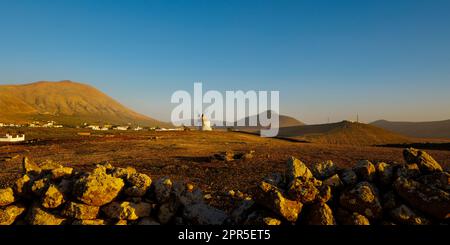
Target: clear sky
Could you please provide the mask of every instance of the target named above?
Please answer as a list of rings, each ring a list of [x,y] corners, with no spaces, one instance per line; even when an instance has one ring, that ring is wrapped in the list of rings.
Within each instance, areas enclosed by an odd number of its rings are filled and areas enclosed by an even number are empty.
[[[450,119],[450,0],[392,0],[279,1],[246,0],[232,1],[128,1],[98,0],[46,1],[0,0],[0,83],[24,83],[41,80],[57,81],[67,79],[91,84],[135,110],[168,122],[173,105],[170,101],[171,93],[180,89],[192,91],[194,82],[203,81],[204,89],[227,90],[280,90],[281,112],[295,117],[308,123],[325,123],[329,117],[331,121],[354,119],[357,112],[362,121],[368,122],[379,119],[418,121]]]

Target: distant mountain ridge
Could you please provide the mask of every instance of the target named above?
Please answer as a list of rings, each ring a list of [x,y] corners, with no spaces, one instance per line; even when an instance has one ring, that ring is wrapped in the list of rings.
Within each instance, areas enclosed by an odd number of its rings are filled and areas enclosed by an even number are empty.
[[[241,119],[234,122],[228,122],[228,123],[234,125],[232,126],[228,126],[226,121],[221,122],[222,126],[218,126],[220,121],[217,121],[211,120],[211,125],[220,128],[228,127],[232,128],[250,130],[258,130],[262,128],[262,127],[259,122],[259,118],[262,113],[259,113],[261,114],[249,116]],[[292,117],[285,115],[278,115],[279,119],[279,127],[286,127],[293,126],[304,125],[304,123]],[[177,122],[179,123],[177,124],[191,125],[195,125],[195,123],[200,123],[200,116],[196,119],[189,119]],[[249,126],[250,118],[256,119],[257,125],[255,126]],[[272,112],[270,111],[262,112],[264,113],[268,113],[268,117],[270,118],[272,114]],[[239,123],[244,123],[245,126],[237,126],[239,121]],[[277,114],[273,114],[274,116]]]
[[[42,81],[28,84],[14,85],[0,85],[0,122],[11,122],[20,123],[29,122],[33,120],[53,120],[59,123],[70,125],[78,125],[84,122],[93,123],[129,124],[138,124],[144,126],[166,125],[167,124],[138,113],[124,106],[99,90],[89,85],[66,80],[57,82]]]
[[[248,130],[252,130],[250,129],[257,130],[263,128],[259,121],[261,116],[265,113],[266,113],[267,118],[272,118],[272,116],[276,116],[278,115],[279,124],[279,128],[296,126],[305,125],[304,123],[300,121],[293,117],[285,115],[278,114],[270,110],[269,110],[256,115],[254,115],[246,117],[236,121],[235,123],[235,127],[238,128],[244,128]],[[255,121],[258,124],[255,126],[250,126],[250,122],[251,120]],[[246,126],[239,126],[237,125],[242,124]]]
[[[398,122],[383,120],[378,120],[370,124],[390,131],[402,134],[413,137],[430,138],[450,138],[450,120],[435,121],[423,122]]]

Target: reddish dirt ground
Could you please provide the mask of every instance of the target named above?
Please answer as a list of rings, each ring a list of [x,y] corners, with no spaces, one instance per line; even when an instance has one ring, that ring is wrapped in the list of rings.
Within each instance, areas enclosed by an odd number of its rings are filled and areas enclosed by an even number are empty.
[[[0,145],[0,186],[10,186],[21,173],[21,161],[24,156],[30,157],[33,161],[38,162],[49,159],[73,167],[78,170],[87,170],[93,168],[97,163],[108,161],[115,166],[132,166],[138,170],[148,174],[154,179],[165,176],[178,180],[193,182],[202,188],[206,194],[211,194],[213,205],[225,208],[230,203],[225,201],[229,190],[248,192],[265,176],[271,173],[284,171],[286,159],[290,156],[294,156],[309,164],[325,160],[331,160],[341,167],[350,167],[359,160],[366,159],[373,161],[398,162],[403,162],[401,148],[341,145],[332,145],[292,142],[279,139],[262,138],[258,136],[235,132],[207,132],[191,131],[169,132],[120,132],[116,131],[102,132],[87,131],[79,129],[26,129],[24,132],[32,142],[21,144],[6,144]],[[255,151],[253,159],[226,162],[210,159],[214,154],[225,151],[247,152],[251,150]],[[450,151],[428,150],[431,155],[446,168],[450,165]],[[81,136],[77,134],[82,131],[91,132],[91,136]]]

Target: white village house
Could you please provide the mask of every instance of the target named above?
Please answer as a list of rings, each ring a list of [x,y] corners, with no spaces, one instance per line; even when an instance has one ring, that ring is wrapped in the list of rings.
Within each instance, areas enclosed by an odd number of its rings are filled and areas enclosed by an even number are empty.
[[[112,129],[116,130],[120,130],[124,131],[129,129],[129,126],[117,126]]]
[[[93,130],[100,130],[100,126],[98,125],[89,125],[85,127]]]
[[[0,142],[20,142],[25,141],[25,135],[23,134],[19,136],[20,135],[16,135],[16,137],[11,136],[13,135],[6,134],[6,137],[0,137]]]

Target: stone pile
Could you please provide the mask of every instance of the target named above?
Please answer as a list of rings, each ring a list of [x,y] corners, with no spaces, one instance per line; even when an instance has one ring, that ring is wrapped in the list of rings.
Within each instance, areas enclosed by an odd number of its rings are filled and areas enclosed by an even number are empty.
[[[288,160],[286,173],[282,174],[274,174],[264,179],[256,189],[254,200],[246,200],[230,214],[232,222],[243,224],[262,225],[295,224],[322,225],[329,225],[342,224],[347,225],[392,224],[418,225],[437,224],[448,224],[450,219],[450,173],[444,171],[440,165],[426,152],[410,148],[403,151],[406,164],[390,164],[382,162],[375,163],[365,160],[359,162],[351,169],[338,169],[332,161],[328,161],[312,164],[310,169],[304,162],[292,157]]]
[[[144,225],[173,224],[223,224],[227,217],[226,213],[206,204],[203,199],[203,193],[191,184],[184,184],[171,181],[168,177],[153,181],[148,175],[138,172],[133,168],[126,168],[114,167],[109,164],[97,165],[93,172],[76,172],[72,169],[50,161],[40,164],[36,164],[24,157],[23,164],[24,173],[22,177],[18,179],[12,188],[0,189],[0,225],[20,224],[41,225],[60,225],[64,224],[83,225],[125,225],[129,224]]]
[[[47,225],[71,224],[76,225],[147,225],[170,224],[218,225],[224,224],[267,225],[280,225],[303,224],[315,225],[424,224],[447,224],[450,218],[450,175],[426,152],[410,148],[403,151],[406,164],[373,163],[366,160],[358,162],[352,169],[340,169],[331,161],[320,162],[309,166],[292,156],[287,162],[286,173],[275,173],[266,177],[252,192],[252,197],[230,191],[230,195],[243,197],[235,209],[225,212],[206,204],[201,190],[188,183],[174,182],[166,177],[153,181],[150,176],[138,172],[133,168],[114,167],[107,163],[98,165],[92,172],[77,172],[72,169],[51,161],[37,164],[27,158],[23,160],[24,175],[17,180],[12,188],[0,189],[0,225],[18,224]]]

